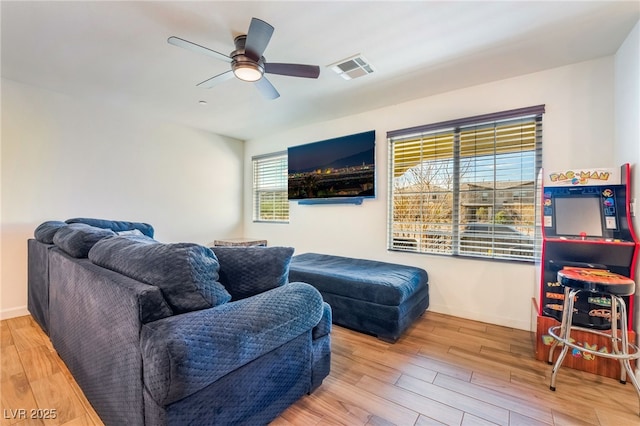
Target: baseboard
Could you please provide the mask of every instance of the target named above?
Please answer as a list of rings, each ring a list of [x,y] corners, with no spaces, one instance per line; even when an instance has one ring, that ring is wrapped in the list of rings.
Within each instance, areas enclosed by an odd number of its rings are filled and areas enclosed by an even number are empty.
[[[26,306],[21,306],[23,307],[12,308],[8,309],[0,310],[0,320],[4,320],[8,319],[22,316],[29,315],[29,312]]]
[[[435,312],[467,319],[512,328],[528,331],[532,331],[531,328],[530,319],[517,320],[512,318],[508,318],[492,315],[488,315],[484,312],[457,311],[448,306],[444,305],[430,304],[427,310]]]

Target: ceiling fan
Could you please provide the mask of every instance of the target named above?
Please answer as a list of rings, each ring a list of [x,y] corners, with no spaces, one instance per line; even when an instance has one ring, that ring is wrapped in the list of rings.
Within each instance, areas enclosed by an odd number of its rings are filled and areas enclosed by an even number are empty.
[[[168,37],[168,43],[180,47],[199,53],[208,55],[231,64],[231,69],[201,82],[197,85],[208,89],[235,76],[241,80],[254,83],[264,97],[268,99],[276,99],[281,95],[264,75],[265,73],[307,78],[318,78],[320,71],[319,66],[311,65],[283,63],[270,63],[262,56],[273,34],[274,27],[266,22],[256,18],[252,18],[247,35],[238,35],[234,40],[235,50],[226,55],[175,36]]]

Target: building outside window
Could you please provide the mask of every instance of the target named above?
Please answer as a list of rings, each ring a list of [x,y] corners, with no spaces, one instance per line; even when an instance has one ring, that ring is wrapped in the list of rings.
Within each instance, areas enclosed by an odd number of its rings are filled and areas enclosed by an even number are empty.
[[[447,255],[530,261],[534,261],[534,241],[536,217],[536,179],[541,166],[542,120],[545,105],[541,105],[388,132],[390,166],[388,244],[388,249]]]

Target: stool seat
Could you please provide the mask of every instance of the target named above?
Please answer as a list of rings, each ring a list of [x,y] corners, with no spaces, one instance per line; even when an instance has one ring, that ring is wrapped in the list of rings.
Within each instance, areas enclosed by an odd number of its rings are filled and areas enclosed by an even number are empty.
[[[628,296],[634,294],[635,290],[635,282],[629,278],[601,269],[577,268],[566,268],[558,271],[558,276],[559,282],[562,286],[595,293],[605,293],[620,296]]]

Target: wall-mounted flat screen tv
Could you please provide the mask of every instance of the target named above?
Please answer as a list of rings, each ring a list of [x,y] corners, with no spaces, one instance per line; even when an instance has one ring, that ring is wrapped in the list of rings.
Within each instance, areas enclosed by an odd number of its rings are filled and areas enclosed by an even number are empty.
[[[375,130],[288,148],[288,199],[293,200],[343,198],[358,197],[375,197]]]

